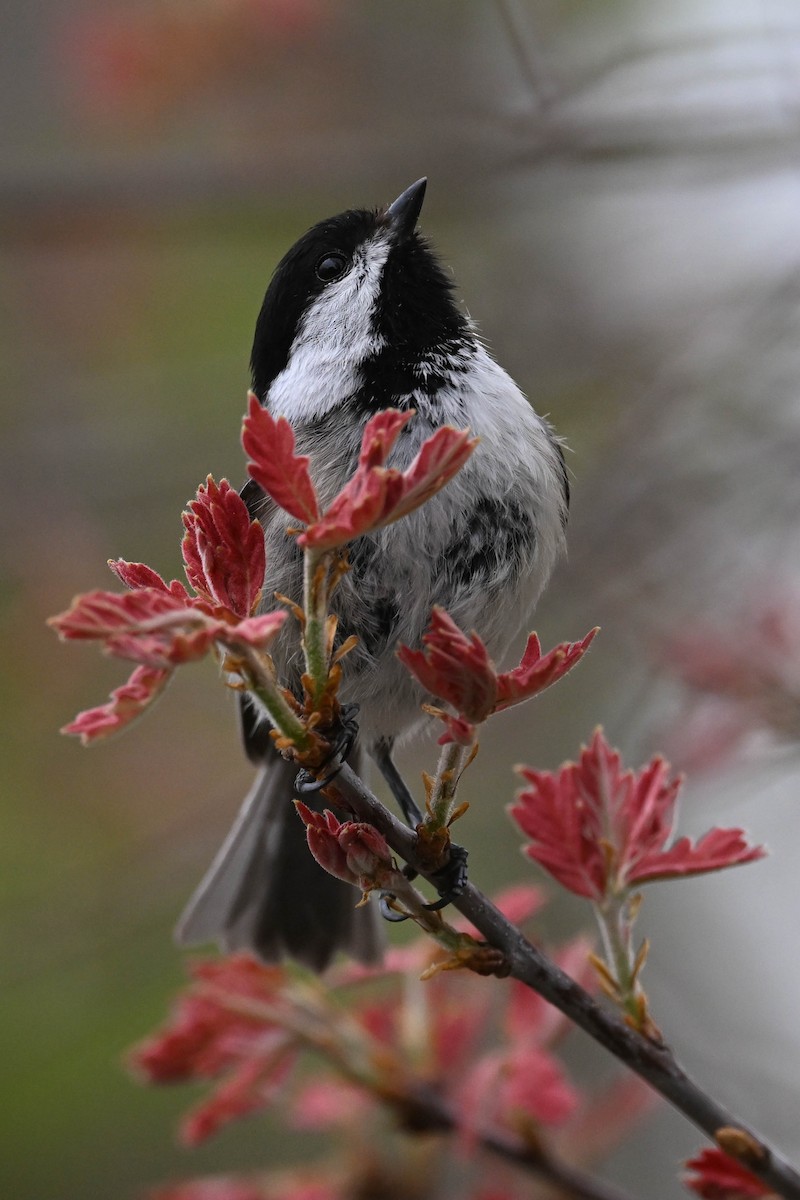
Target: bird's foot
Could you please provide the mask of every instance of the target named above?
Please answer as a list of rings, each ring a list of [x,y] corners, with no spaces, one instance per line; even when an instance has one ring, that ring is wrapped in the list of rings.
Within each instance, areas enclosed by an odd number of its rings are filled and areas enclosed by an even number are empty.
[[[425,910],[431,912],[438,912],[459,897],[465,889],[468,882],[467,862],[468,852],[466,848],[451,842],[447,863],[429,876],[439,894],[439,900],[422,905]],[[391,901],[396,898],[391,893],[385,892],[380,896],[379,909],[383,919],[397,923],[407,920],[410,914],[400,913],[392,907]],[[418,872],[409,866],[405,866],[402,872],[409,881],[417,877]]]
[[[359,732],[357,720],[359,705],[354,703],[341,705],[338,736],[329,753],[318,769],[323,770],[333,764],[333,768],[321,778],[305,768],[299,769],[295,783],[295,790],[298,796],[308,796],[319,792],[334,780],[341,770],[348,756],[351,752]]]
[[[450,843],[448,862],[431,875],[431,879],[439,894],[439,900],[429,903],[424,906],[428,911],[439,911],[459,897],[464,891],[468,882],[468,873],[467,868],[468,852],[465,847],[455,843]]]

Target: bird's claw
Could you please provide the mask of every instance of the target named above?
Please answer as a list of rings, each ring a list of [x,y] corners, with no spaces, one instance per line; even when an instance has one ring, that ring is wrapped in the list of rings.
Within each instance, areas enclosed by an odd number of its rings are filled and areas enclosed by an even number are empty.
[[[439,892],[439,900],[424,904],[423,908],[430,912],[440,911],[462,894],[468,882],[467,864],[468,850],[457,844],[451,843],[448,861],[444,866],[429,876]],[[396,898],[389,892],[383,892],[380,897],[379,908],[383,919],[396,923],[407,920],[411,914],[399,913],[391,907],[391,901]],[[412,880],[417,876],[418,872],[407,865],[402,870],[407,879]]]
[[[468,882],[468,873],[467,868],[468,852],[465,847],[451,842],[448,860],[444,866],[435,872],[430,877],[439,894],[439,900],[424,905],[426,910],[434,912],[442,909],[460,896],[463,892]]]
[[[384,892],[380,894],[379,905],[379,910],[382,917],[386,920],[393,923],[399,923],[409,919],[410,914],[399,912],[392,908],[391,902],[397,898],[391,892]]]
[[[331,783],[339,773],[352,749],[359,732],[356,718],[359,711],[359,704],[352,703],[340,706],[340,726],[339,735],[330,752],[318,769],[322,769],[335,761],[336,765],[320,779],[304,767],[299,770],[295,781],[295,792],[301,796],[312,795],[319,792]]]

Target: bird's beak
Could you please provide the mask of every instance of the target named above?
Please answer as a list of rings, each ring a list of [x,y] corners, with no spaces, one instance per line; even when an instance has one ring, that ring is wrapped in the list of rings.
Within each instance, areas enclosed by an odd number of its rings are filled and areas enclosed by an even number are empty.
[[[414,232],[424,199],[427,182],[427,178],[423,177],[409,187],[389,206],[384,215],[384,221],[401,238],[410,236]]]

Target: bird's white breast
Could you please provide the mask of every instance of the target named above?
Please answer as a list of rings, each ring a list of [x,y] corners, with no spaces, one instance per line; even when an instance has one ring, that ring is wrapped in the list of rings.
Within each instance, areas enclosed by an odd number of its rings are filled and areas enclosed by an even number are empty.
[[[359,366],[383,347],[383,340],[374,330],[374,319],[384,266],[391,248],[387,235],[379,234],[361,249],[348,273],[339,280],[328,285],[304,313],[285,368],[273,380],[268,393],[270,411],[286,416],[294,425],[321,418],[344,403],[357,390]]]

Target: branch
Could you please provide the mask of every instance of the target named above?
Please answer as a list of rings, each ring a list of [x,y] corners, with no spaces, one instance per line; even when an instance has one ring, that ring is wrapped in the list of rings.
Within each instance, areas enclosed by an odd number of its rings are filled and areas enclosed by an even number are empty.
[[[558,90],[545,65],[536,45],[523,28],[521,18],[512,0],[496,0],[496,7],[512,49],[540,115],[544,116],[547,111],[558,98]]]
[[[478,1129],[476,1137],[482,1148],[518,1166],[528,1168],[575,1200],[628,1200],[627,1194],[607,1183],[576,1169],[553,1157],[542,1147],[500,1131]],[[459,1129],[460,1123],[453,1111],[439,1095],[427,1089],[418,1092],[412,1097],[404,1097],[396,1104],[408,1129],[453,1133]]]
[[[531,944],[476,887],[470,883],[453,905],[477,928],[490,945],[502,951],[509,962],[511,975],[533,989],[649,1084],[685,1116],[773,1190],[787,1200],[800,1200],[800,1175],[790,1163],[759,1134],[705,1092],[684,1071],[667,1045],[646,1039],[627,1025],[621,1018],[600,1006],[588,993]],[[359,819],[371,823],[381,832],[394,851],[424,878],[430,878],[416,854],[416,835],[382,805],[347,764],[326,791],[334,802],[351,809]]]
[[[394,1112],[403,1128],[410,1133],[456,1133],[462,1128],[459,1118],[447,1101],[431,1086],[412,1077],[408,1083],[402,1070],[397,1073],[403,1080],[396,1090],[375,1085],[371,1068],[354,1067],[352,1057],[346,1052],[347,1038],[341,1026],[333,1036],[329,1012],[317,1010],[312,1006],[271,1007],[257,1000],[240,996],[232,997],[223,987],[205,986],[202,994],[213,998],[227,1010],[264,1022],[280,1025],[295,1038],[334,1064],[344,1078],[368,1093],[375,1095]],[[481,1127],[475,1130],[475,1141],[481,1148],[517,1166],[527,1168],[558,1188],[569,1200],[630,1200],[630,1195],[559,1160],[544,1147],[529,1139],[499,1130]],[[369,1054],[366,1059],[359,1055],[359,1065],[374,1058]],[[340,1020],[343,1010],[337,1010]]]

